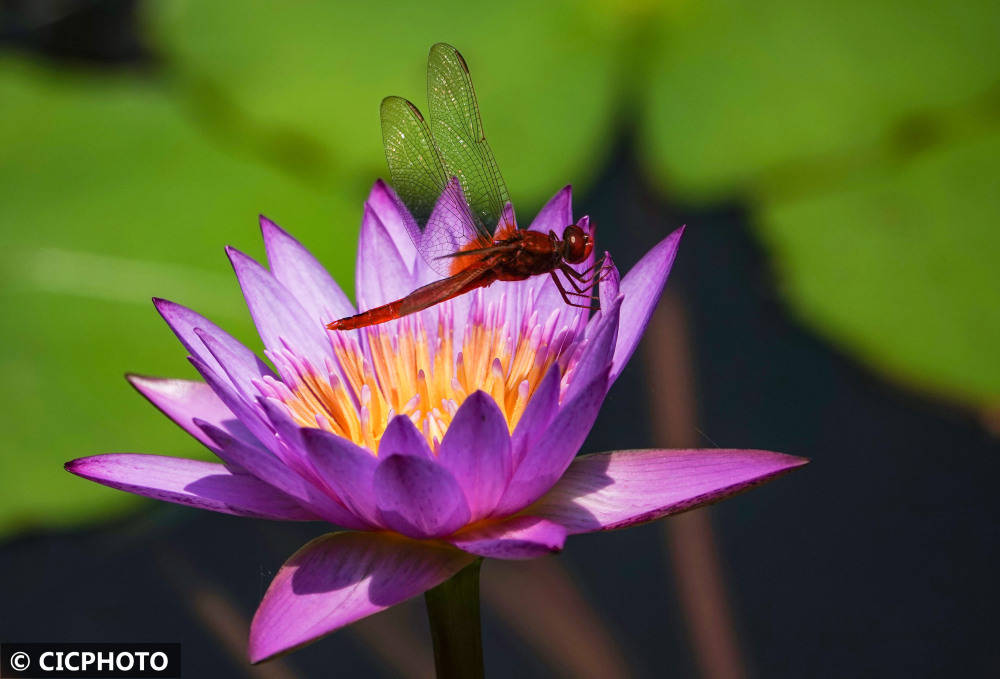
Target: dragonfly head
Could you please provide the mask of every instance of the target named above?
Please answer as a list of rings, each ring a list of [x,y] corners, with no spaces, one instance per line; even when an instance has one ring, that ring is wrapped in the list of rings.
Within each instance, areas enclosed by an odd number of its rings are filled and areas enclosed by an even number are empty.
[[[591,237],[579,227],[575,225],[570,225],[565,228],[563,235],[563,259],[567,262],[573,264],[579,263],[585,261],[591,254],[593,247],[593,241]]]

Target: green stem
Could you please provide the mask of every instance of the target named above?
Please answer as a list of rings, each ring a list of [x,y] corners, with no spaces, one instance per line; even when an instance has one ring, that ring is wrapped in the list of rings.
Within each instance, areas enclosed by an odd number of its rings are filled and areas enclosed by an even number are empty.
[[[480,615],[479,580],[481,558],[477,560],[440,585],[426,592],[425,597],[433,642],[437,679],[484,679]]]

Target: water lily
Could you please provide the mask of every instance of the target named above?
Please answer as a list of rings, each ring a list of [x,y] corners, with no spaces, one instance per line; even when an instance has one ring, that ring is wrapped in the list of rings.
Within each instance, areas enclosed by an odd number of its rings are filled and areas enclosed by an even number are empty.
[[[155,299],[156,307],[181,341],[204,381],[129,376],[131,383],[159,409],[219,457],[220,463],[144,454],[108,454],[76,459],[65,466],[72,473],[111,487],[162,500],[230,514],[281,520],[324,521],[342,528],[307,543],[284,564],[272,582],[251,624],[250,656],[254,663],[311,641],[338,628],[438,586],[482,557],[520,560],[559,551],[569,535],[622,528],[714,502],[806,463],[802,458],[756,450],[625,450],[576,457],[607,393],[638,344],[675,258],[682,229],[664,238],[621,279],[615,267],[601,284],[599,312],[566,306],[548,277],[496,284],[393,322],[345,332],[326,331],[325,323],[395,299],[436,277],[414,248],[392,190],[379,181],[365,204],[358,251],[355,308],[324,268],[299,242],[268,219],[260,218],[270,271],[234,248],[227,251],[264,346],[268,364],[206,318],[176,303]],[[528,228],[549,232],[572,224],[571,193],[567,186],[547,203]],[[591,232],[586,216],[574,223]]]

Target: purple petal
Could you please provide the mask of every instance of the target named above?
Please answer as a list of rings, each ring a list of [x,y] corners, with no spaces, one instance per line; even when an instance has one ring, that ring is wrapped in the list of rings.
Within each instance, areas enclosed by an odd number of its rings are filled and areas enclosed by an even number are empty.
[[[398,253],[409,271],[413,271],[414,266],[419,257],[412,239],[405,225],[405,219],[408,215],[401,214],[400,206],[402,202],[391,188],[380,179],[375,182],[367,200],[367,203],[381,222],[395,246]]]
[[[703,449],[699,450],[632,450],[588,455],[575,459],[560,481],[531,509],[533,513],[564,525],[571,534],[627,527],[715,502],[770,480],[808,462],[805,458],[758,450]]]
[[[541,209],[528,228],[532,230],[547,233],[551,230],[560,235],[566,226],[574,223],[572,213],[572,190],[571,185],[567,185],[555,194]]]
[[[458,533],[447,541],[463,550],[482,557],[502,559],[529,559],[560,551],[563,547],[567,534],[566,528],[559,524],[536,516],[517,516],[502,522]]]
[[[231,385],[197,357],[189,357],[189,360],[205,381],[210,388],[223,403],[238,419],[257,440],[270,450],[283,459],[283,453],[272,431],[256,409],[251,406]]]
[[[393,454],[411,455],[431,459],[435,458],[424,436],[406,415],[396,415],[389,423],[384,432],[379,444],[378,455],[383,459]]]
[[[264,375],[273,376],[269,368],[259,369],[251,363],[241,360],[236,351],[234,351],[232,345],[220,342],[216,336],[208,333],[201,328],[195,328],[194,333],[202,342],[204,346],[222,369],[225,376],[236,389],[242,398],[247,399],[252,398],[256,391],[252,381],[259,379]]]
[[[255,663],[314,640],[341,627],[415,596],[443,582],[473,561],[474,557],[453,548],[437,544],[416,542],[388,534],[343,532],[325,535],[310,542],[293,555],[281,568],[270,585],[251,623],[249,648],[250,660]]]
[[[512,458],[515,466],[520,464],[528,450],[534,446],[544,433],[559,409],[559,399],[561,372],[559,364],[554,362],[534,392],[519,421],[512,436]]]
[[[613,261],[609,253],[605,253],[605,266],[611,270],[600,283],[599,287],[600,303],[602,309],[609,308],[613,302],[620,296],[620,273]]]
[[[456,413],[443,438],[438,450],[438,462],[450,471],[461,487],[467,500],[473,521],[487,515],[494,509],[505,490],[512,472],[511,441],[505,418],[491,396],[482,391],[476,391],[465,400]]]
[[[368,528],[368,524],[357,519],[341,506],[311,483],[293,471],[268,451],[258,446],[251,446],[232,438],[222,431],[208,423],[198,421],[200,425],[220,449],[218,455],[226,464],[238,466],[262,481],[286,493],[327,521],[348,528]]]
[[[216,325],[199,314],[183,306],[164,299],[154,298],[153,302],[158,311],[190,354],[197,357],[220,376],[231,372],[238,375],[251,375],[255,378],[274,373],[252,351]],[[196,329],[216,340],[220,347],[224,347],[228,359],[232,364],[227,371],[205,346]],[[241,383],[233,383],[243,394],[250,385]]]
[[[270,269],[278,281],[285,286],[314,319],[324,325],[329,322],[355,313],[355,309],[346,296],[327,271],[303,245],[273,222],[261,215],[260,224]]]
[[[129,374],[125,377],[133,387],[169,418],[211,450],[217,451],[218,447],[193,420],[197,417],[223,430],[233,437],[249,444],[255,444],[256,440],[249,431],[226,406],[206,383],[181,379],[157,378]]]
[[[251,258],[235,249],[228,246],[227,251],[252,317],[263,342],[268,349],[276,352],[284,349],[282,337],[296,354],[309,360],[313,366],[324,366],[326,358],[333,358],[333,353],[323,325],[306,312],[292,294],[269,272]]]
[[[137,454],[108,454],[76,459],[65,464],[66,471],[113,488],[160,500],[234,515],[283,520],[320,520],[318,516],[299,505],[289,496],[249,474],[234,474],[224,464],[164,456]]]
[[[573,400],[563,404],[558,414],[538,442],[528,450],[524,458],[515,471],[512,479],[494,514],[499,516],[512,514],[529,505],[542,495],[558,481],[583,443],[595,420],[607,390],[608,370],[595,377]]]
[[[392,530],[414,538],[426,538],[439,537],[450,534],[467,523],[470,516],[469,508],[461,488],[450,472],[434,461],[411,455],[393,454],[381,460],[374,474],[373,484],[380,521]]]
[[[619,327],[619,322],[622,300],[619,296],[607,309],[601,309],[601,315],[579,358],[574,365],[570,383],[563,397],[566,401],[572,400],[582,390],[593,381],[595,377],[607,371],[611,364]]]
[[[411,271],[400,254],[391,236],[379,217],[367,203],[364,210],[358,246],[355,292],[358,304],[358,309],[362,311],[400,299],[411,292],[414,288]]]
[[[643,334],[659,298],[675,258],[684,226],[672,233],[655,246],[626,274],[620,285],[620,290],[624,298],[622,306],[620,327],[617,344],[615,349],[610,383],[614,382],[633,353]]]
[[[466,225],[471,216],[461,184],[457,177],[452,176],[437,200],[421,237],[421,242],[430,246],[425,252],[436,256],[457,252],[467,245],[467,238],[473,235],[469,233],[469,229]]]
[[[378,462],[371,452],[343,438],[319,429],[302,429],[302,438],[309,453],[314,467],[324,481],[349,510],[372,525],[379,525],[373,487],[374,472]]]

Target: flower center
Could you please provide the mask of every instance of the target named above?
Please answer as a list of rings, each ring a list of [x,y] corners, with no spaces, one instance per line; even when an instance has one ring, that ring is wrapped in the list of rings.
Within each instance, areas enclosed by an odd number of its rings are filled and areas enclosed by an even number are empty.
[[[269,379],[258,386],[265,396],[283,402],[299,426],[322,428],[375,452],[389,421],[397,414],[404,414],[412,420],[435,451],[461,403],[472,393],[479,389],[491,394],[513,432],[531,396],[552,364],[558,362],[564,376],[577,338],[576,328],[558,327],[559,314],[555,312],[542,326],[534,312],[513,321],[506,313],[503,295],[486,304],[481,291],[476,291],[467,325],[456,334],[449,302],[387,324],[366,327],[357,333],[330,332],[337,362],[319,370],[287,351],[270,355],[284,381]],[[455,345],[456,335],[461,337],[460,347]]]

